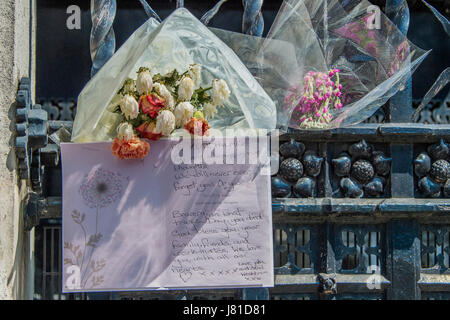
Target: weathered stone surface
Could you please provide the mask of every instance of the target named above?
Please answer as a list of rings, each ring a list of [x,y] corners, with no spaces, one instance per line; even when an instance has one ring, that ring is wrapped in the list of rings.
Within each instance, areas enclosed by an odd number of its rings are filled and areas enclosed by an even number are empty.
[[[24,243],[24,234],[22,230],[22,216],[20,204],[25,188],[17,188],[16,163],[14,149],[14,130],[15,110],[14,103],[20,78],[28,75],[29,69],[29,44],[30,0],[1,0],[0,5],[0,68],[2,72],[0,78],[0,161],[3,165],[0,170],[0,300],[9,299],[25,298],[24,285],[27,273],[24,269],[24,252],[26,252],[26,243]]]

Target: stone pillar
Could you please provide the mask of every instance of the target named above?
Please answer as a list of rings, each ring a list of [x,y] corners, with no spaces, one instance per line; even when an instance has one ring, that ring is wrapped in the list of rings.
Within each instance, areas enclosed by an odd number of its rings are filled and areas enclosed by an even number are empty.
[[[34,78],[29,72],[30,63],[34,58],[30,59],[30,13],[31,9],[30,0],[1,0],[0,5],[0,142],[0,273],[0,300],[7,299],[23,299],[32,297],[29,292],[27,295],[27,280],[29,268],[30,248],[33,248],[33,237],[23,231],[23,222],[22,201],[26,193],[27,186],[25,181],[20,181],[17,176],[16,171],[17,166],[14,147],[15,135],[15,96],[17,92],[20,77],[30,77],[33,83]]]

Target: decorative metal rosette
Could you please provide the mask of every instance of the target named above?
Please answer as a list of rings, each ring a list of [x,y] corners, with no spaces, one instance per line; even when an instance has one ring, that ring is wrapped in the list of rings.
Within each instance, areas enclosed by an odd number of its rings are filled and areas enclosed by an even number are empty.
[[[443,196],[446,197],[450,197],[450,155],[449,144],[442,139],[441,138],[440,142],[432,145],[427,148],[427,152],[421,152],[414,161],[414,172],[418,179],[417,187],[421,195],[425,197],[430,197],[434,198]]]
[[[277,198],[290,197],[295,197],[304,198],[316,196],[316,178],[320,175],[322,166],[324,159],[323,157],[318,156],[317,152],[311,150],[307,150],[303,143],[291,139],[290,141],[282,144],[279,149],[280,155],[280,164],[278,174],[272,177],[272,196]]]
[[[346,152],[341,152],[337,158],[331,160],[334,175],[340,178],[339,185],[344,197],[355,198],[360,198],[365,195],[369,197],[379,197],[384,195],[387,178],[390,174],[391,164],[392,159],[388,157],[381,151],[374,151],[374,147],[364,140],[351,145]]]

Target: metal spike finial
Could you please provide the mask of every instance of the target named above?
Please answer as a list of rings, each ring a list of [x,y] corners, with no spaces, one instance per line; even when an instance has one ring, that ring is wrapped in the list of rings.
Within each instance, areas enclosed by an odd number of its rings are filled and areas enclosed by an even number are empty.
[[[406,83],[404,89],[400,91],[390,99],[390,112],[391,122],[409,122],[413,114],[412,103],[412,82],[410,77]],[[401,33],[402,33],[406,36],[408,32],[410,20],[410,14],[408,5],[406,0],[386,0],[386,16],[397,26]]]
[[[149,18],[153,18],[160,22],[162,21],[158,14],[156,13],[148,3],[146,0],[139,0],[145,11],[148,17]]]
[[[410,19],[410,13],[407,1],[403,0],[386,0],[386,14],[391,21],[397,26],[402,33],[406,35],[408,31],[409,27]]]
[[[90,48],[92,64],[91,73],[91,77],[93,77],[115,52],[115,36],[113,28],[113,22],[115,18],[117,7],[116,0],[91,0],[91,12],[92,26],[90,38]]]
[[[228,0],[219,0],[215,5],[213,8],[208,11],[202,16],[200,20],[203,24],[208,25],[211,19],[216,15],[223,3],[224,3]]]
[[[262,8],[263,0],[242,0],[243,2],[244,10],[242,28],[242,32],[246,34],[257,36],[262,36],[264,29],[264,20],[261,12]]]

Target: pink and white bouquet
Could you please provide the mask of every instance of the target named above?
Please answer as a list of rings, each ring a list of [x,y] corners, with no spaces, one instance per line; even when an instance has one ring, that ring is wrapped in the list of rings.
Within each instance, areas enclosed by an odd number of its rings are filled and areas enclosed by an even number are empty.
[[[339,82],[339,69],[334,69],[327,73],[310,71],[305,75],[304,80],[303,87],[296,86],[290,89],[291,93],[286,96],[284,101],[284,105],[287,112],[294,103],[296,104],[292,112],[292,118],[296,119],[300,125],[304,124],[307,127],[315,127],[319,128],[325,126],[332,120],[332,116],[331,112],[333,108],[340,110],[343,106],[340,99],[341,95],[342,86]],[[334,76],[336,78],[333,83]],[[300,101],[296,103],[300,99]]]
[[[356,124],[368,118],[393,95],[403,88],[411,75],[426,56],[427,52],[415,46],[400,31],[378,8],[365,0],[336,1],[332,0],[285,0],[282,5],[268,34],[258,51],[258,76],[263,87],[275,101],[277,105],[277,123],[280,127],[300,129],[328,129]]]

